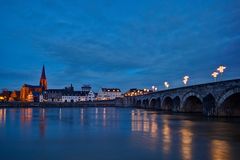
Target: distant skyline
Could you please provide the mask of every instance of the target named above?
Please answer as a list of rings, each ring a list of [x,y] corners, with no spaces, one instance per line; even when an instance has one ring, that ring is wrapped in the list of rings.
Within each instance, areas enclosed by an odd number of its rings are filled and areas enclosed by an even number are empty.
[[[62,88],[72,83],[77,91],[84,84],[91,84],[95,92],[101,87],[117,87],[125,91],[130,88],[150,88],[153,84],[163,89],[163,82],[168,81],[172,87],[182,86],[182,78],[186,75],[190,76],[189,84],[205,83],[213,81],[211,74],[220,64],[227,66],[223,79],[240,78],[240,0],[208,0],[204,1],[200,0],[193,1],[187,0],[113,0],[74,1],[62,0],[24,1],[10,0],[0,3],[0,54],[1,58],[0,69],[0,88],[19,89],[24,83],[38,85],[42,67],[45,66],[49,88]]]

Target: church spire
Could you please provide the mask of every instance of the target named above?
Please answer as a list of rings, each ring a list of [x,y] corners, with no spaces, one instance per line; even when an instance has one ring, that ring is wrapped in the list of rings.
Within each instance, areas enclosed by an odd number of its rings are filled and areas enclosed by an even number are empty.
[[[43,65],[41,77],[41,79],[46,79],[45,68],[45,66]]]
[[[43,65],[41,76],[40,81],[40,86],[43,87],[44,90],[47,90],[47,81],[45,71],[45,66]]]

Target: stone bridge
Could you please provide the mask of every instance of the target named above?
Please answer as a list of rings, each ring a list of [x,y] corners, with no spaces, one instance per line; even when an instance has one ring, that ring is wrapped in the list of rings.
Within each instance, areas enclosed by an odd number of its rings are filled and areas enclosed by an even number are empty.
[[[163,110],[177,112],[200,112],[207,116],[240,116],[240,79],[233,80],[223,81],[218,82],[203,84],[165,90],[151,93],[139,96],[125,97],[123,102],[125,106],[131,106],[149,109]]]

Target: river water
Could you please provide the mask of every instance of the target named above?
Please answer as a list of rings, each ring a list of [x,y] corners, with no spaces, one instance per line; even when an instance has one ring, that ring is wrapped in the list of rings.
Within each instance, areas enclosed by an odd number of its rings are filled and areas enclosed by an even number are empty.
[[[140,160],[163,159],[194,159],[205,160],[210,159],[214,160],[229,159],[240,159],[240,119],[215,119],[203,117],[197,114],[171,114],[139,109],[123,108],[49,108],[45,109],[41,108],[3,109],[0,110],[0,159],[4,160],[11,159],[30,159],[34,160],[57,159],[64,159],[68,160],[75,159],[93,159],[104,160],[117,159],[121,160],[134,159]]]

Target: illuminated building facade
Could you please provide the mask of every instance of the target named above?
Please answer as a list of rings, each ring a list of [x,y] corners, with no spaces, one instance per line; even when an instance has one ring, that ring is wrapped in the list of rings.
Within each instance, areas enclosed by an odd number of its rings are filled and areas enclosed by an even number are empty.
[[[45,72],[45,68],[43,65],[41,77],[40,79],[40,83],[39,86],[30,85],[26,84],[23,85],[20,91],[20,100],[24,102],[30,102],[34,101],[35,102],[39,101],[39,97],[42,92],[47,89],[47,81]]]
[[[12,91],[8,101],[10,102],[19,101],[20,101],[20,91]]]
[[[4,89],[0,95],[0,102],[4,102],[8,101],[9,98],[11,94],[11,91],[9,91],[6,89]]]
[[[82,91],[74,91],[74,88],[71,83],[71,86],[67,87],[66,87],[63,89],[49,89],[44,91],[43,94],[40,95],[40,102],[72,102],[89,101],[93,101],[95,98],[95,94],[91,89],[90,85],[85,85],[82,87]]]
[[[146,94],[153,91],[149,90],[150,89],[140,89],[134,88],[132,89],[131,89],[124,94],[125,97],[130,96],[136,96]]]
[[[98,95],[96,99],[97,100],[111,100],[115,99],[119,97],[122,97],[121,90],[117,88],[101,88],[98,93]]]

